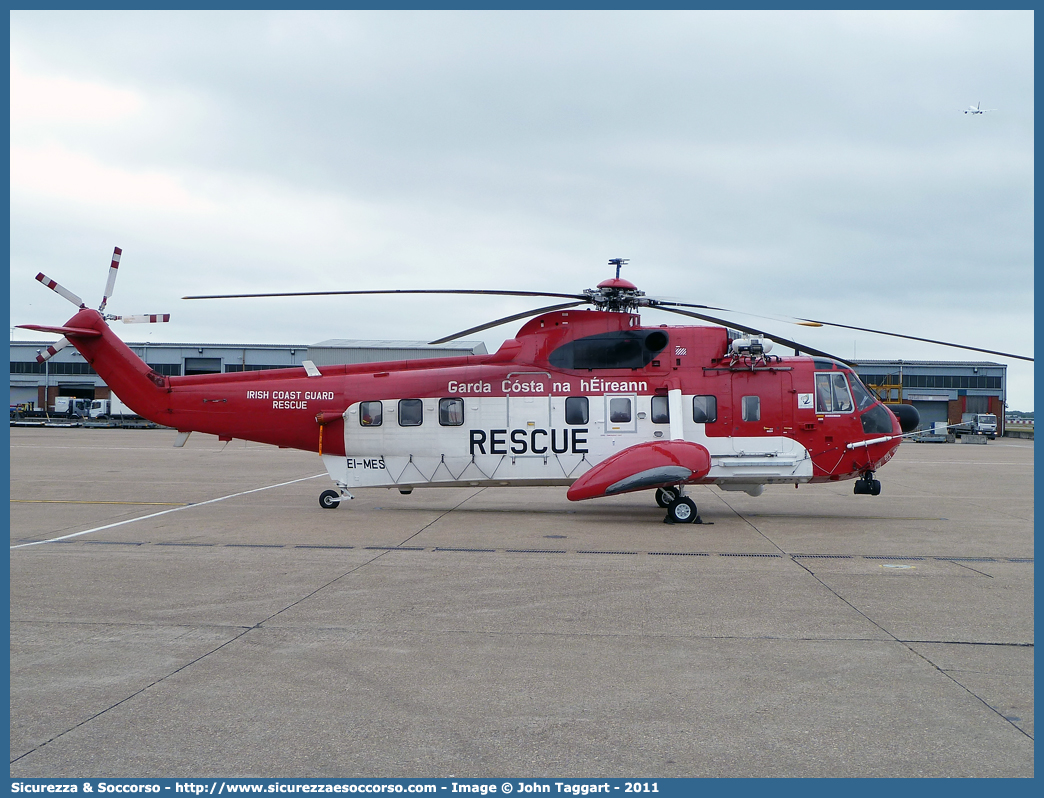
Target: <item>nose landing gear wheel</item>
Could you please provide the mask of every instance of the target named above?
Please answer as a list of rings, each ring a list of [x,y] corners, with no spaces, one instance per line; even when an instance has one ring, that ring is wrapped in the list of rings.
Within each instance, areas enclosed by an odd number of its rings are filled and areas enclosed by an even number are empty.
[[[855,481],[853,493],[857,495],[871,495],[876,496],[881,494],[881,482],[872,477],[872,472],[868,472]]]
[[[696,503],[687,497],[678,497],[667,506],[667,515],[665,519],[665,523],[694,523],[698,521],[698,513]]]
[[[655,499],[659,507],[666,509],[672,502],[678,498],[678,490],[672,487],[656,488],[655,495]]]
[[[338,492],[333,490],[326,490],[319,496],[319,505],[324,509],[336,509],[340,503],[340,496]]]

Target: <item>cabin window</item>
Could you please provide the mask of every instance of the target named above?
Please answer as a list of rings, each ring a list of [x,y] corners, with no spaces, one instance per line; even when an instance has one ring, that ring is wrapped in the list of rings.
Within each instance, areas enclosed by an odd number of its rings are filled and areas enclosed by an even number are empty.
[[[741,400],[741,416],[743,421],[750,422],[755,422],[760,420],[760,396],[743,396]]]
[[[400,426],[421,426],[423,419],[423,402],[419,399],[404,399],[399,401],[398,408],[398,422]]]
[[[853,408],[852,398],[844,374],[839,372],[815,374],[816,396],[816,412],[821,413],[832,413],[851,412]]]
[[[587,425],[589,417],[589,405],[587,397],[567,397],[565,401],[565,419],[567,424],[574,425]]]
[[[711,423],[715,422],[717,418],[716,397],[712,395],[697,395],[693,397],[693,420],[697,423]]]
[[[609,404],[610,423],[627,423],[631,421],[632,415],[631,398],[616,397],[618,398],[611,398]]]
[[[360,411],[359,418],[361,426],[382,426],[382,405],[381,401],[365,401],[360,403]]]
[[[446,399],[441,399],[439,405],[439,423],[443,426],[459,426],[463,424],[464,418],[464,406],[463,399],[457,398],[448,398]]]
[[[653,395],[651,405],[651,422],[658,424],[665,424],[669,423],[669,405],[667,396],[657,396]]]

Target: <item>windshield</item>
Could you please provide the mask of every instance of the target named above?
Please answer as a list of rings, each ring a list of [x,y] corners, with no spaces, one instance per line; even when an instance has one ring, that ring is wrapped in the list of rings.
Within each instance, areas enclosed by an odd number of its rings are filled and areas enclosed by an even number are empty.
[[[853,396],[856,402],[857,410],[862,411],[874,404],[876,400],[866,387],[862,383],[859,378],[855,373],[849,372],[848,374]]]

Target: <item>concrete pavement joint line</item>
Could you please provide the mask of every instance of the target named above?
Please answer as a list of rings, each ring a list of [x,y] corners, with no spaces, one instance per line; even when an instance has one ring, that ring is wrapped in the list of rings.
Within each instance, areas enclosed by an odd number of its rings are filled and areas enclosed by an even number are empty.
[[[1021,734],[1032,740],[1033,736],[1026,732],[1001,712],[993,707],[986,701],[957,679],[926,656],[913,648],[914,643],[902,640],[897,637],[863,612],[827,584],[803,564],[790,558],[806,571],[829,592],[897,643],[903,646],[912,654],[926,663],[933,669],[969,695],[978,701],[991,712],[1003,720]]]
[[[978,641],[963,641],[953,640],[949,641],[941,640],[902,640],[898,642],[906,644],[930,644],[949,645],[972,646],[989,646],[1004,647],[1027,648],[1034,648],[1035,644],[1032,642],[1000,642]]]
[[[1002,712],[991,705],[984,699],[961,682],[947,670],[936,664],[926,656],[913,649],[911,644],[904,643],[907,649],[925,662],[938,673],[948,679],[973,698],[978,701],[988,710],[1000,718],[1019,733],[1033,741],[1033,736],[1021,728],[1012,720]]]
[[[653,634],[638,632],[578,632],[530,631],[524,632],[468,629],[464,628],[403,628],[387,634],[436,636],[447,634],[498,637],[562,637],[655,639],[670,640],[726,640],[747,641],[756,640],[815,643],[824,642],[845,642],[898,644],[903,646],[912,645],[950,645],[954,646],[1035,649],[1035,642],[1015,642],[948,640],[943,639],[893,640],[871,637],[820,637],[769,635],[764,634],[747,636],[740,635],[659,633]],[[11,625],[41,625],[77,628],[92,627],[107,628],[187,629],[186,633],[195,630],[239,630],[243,632],[259,629],[259,624],[248,626],[230,624],[138,622],[102,622],[35,619],[11,620]],[[274,626],[270,628],[279,629],[292,628],[304,631],[335,631],[353,633],[361,631],[355,627],[325,624],[288,627]],[[231,638],[221,646],[231,643],[236,638]],[[959,669],[949,669],[955,672],[963,672]],[[259,623],[269,623],[267,619]]]
[[[925,662],[937,673],[943,676],[996,715],[1008,725],[1020,733],[1033,740],[1032,736],[1021,729],[1012,721],[1006,718],[1003,712],[996,709],[977,695],[967,686],[961,683],[925,656],[913,648],[913,643],[905,642],[879,624],[874,619],[854,605],[820,578],[816,573],[803,563],[791,557],[790,560],[808,573],[810,577],[820,584],[839,601],[847,605],[856,613],[883,633],[897,642],[911,654]],[[736,513],[741,518],[751,525],[752,529],[767,540],[772,543],[751,521]],[[730,503],[721,497],[721,502],[731,509]],[[868,557],[877,560],[894,558]],[[917,558],[902,558],[906,559],[919,559]]]
[[[969,567],[966,563],[1000,563],[1033,564],[1036,559],[1032,557],[917,555],[877,555],[841,554],[741,552],[718,552],[698,551],[554,549],[454,547],[436,547],[388,545],[357,546],[344,544],[246,543],[223,543],[176,541],[130,541],[84,540],[81,545],[142,545],[173,547],[210,547],[280,549],[284,548],[340,551],[353,549],[366,550],[439,553],[544,554],[659,556],[698,557],[740,557],[783,560],[789,559],[899,561],[928,561],[964,565],[974,572],[993,578],[990,574]]]
[[[155,621],[79,621],[32,619],[11,620],[9,625],[20,624],[31,624],[57,626],[80,627],[125,628],[172,628],[201,629],[233,629],[248,630],[254,627],[235,624],[205,623],[179,623],[175,622],[163,623]]]
[[[819,576],[794,557],[788,558],[805,571],[825,589],[863,618],[897,643],[904,646],[910,653],[922,660],[935,670],[978,701],[991,712],[998,716],[1020,733],[1032,740],[1032,737],[1001,712],[994,708],[970,689],[925,656],[912,648],[912,644],[902,641],[824,582]],[[783,550],[767,537],[748,519],[733,509],[723,497],[719,497],[721,501],[771,544],[782,552]],[[896,558],[877,556],[868,556],[864,559],[922,559],[915,557]]]
[[[913,644],[901,640],[825,583],[822,579],[803,563],[794,557],[788,558],[803,569],[825,589],[863,618],[899,644],[904,646],[910,653],[919,658],[940,674],[978,701],[991,712],[1002,719],[1021,734],[1032,740],[1034,738],[1002,713],[927,657],[914,649]],[[863,557],[871,560],[892,559],[922,560],[918,557],[886,557],[877,555]],[[760,534],[762,534],[748,519],[739,516]],[[722,502],[729,506],[723,497]]]
[[[26,547],[61,541],[139,521],[153,518],[170,513],[223,501],[229,499],[317,478],[328,475],[324,473],[236,493],[213,499],[181,506],[143,516],[125,520],[102,526],[50,539],[14,545],[10,546],[11,550]]]
[[[365,567],[407,543],[415,537],[469,500],[486,489],[480,487],[476,492],[468,496],[456,505],[442,513],[401,542],[395,547],[381,547],[381,552],[368,560],[352,568],[303,596],[259,622],[254,628],[259,628],[279,615],[310,598],[333,584]]]
[[[86,718],[18,756],[10,760],[9,764],[13,765],[20,760],[36,752],[67,734],[103,715],[144,692],[228,645],[249,632],[254,627],[245,627],[236,635],[215,648],[186,663],[149,684],[133,692],[109,706]]]
[[[966,561],[954,561],[953,564],[954,564],[971,571],[982,576],[985,576],[989,578],[994,578],[992,575],[978,569],[972,567],[968,565]]]
[[[11,760],[9,764],[13,764],[23,758],[39,750],[51,742],[86,724],[162,682],[174,675],[227,646],[253,630],[260,629],[263,625],[287,610],[299,604],[343,578],[366,566],[376,560],[387,555],[388,550],[384,550],[366,562],[359,565],[314,590],[252,626],[243,628],[241,632],[210,651],[203,654],[162,677],[134,692],[108,707],[72,726],[41,744]],[[440,515],[402,542],[405,543],[422,532],[454,509],[454,507]],[[472,498],[484,489],[480,489],[476,493],[469,496],[457,505],[462,504]],[[185,508],[175,508],[170,510],[145,517],[147,518]],[[316,478],[327,474],[321,474],[315,476],[292,481],[298,482]],[[234,495],[244,495],[269,488],[261,488]],[[199,503],[206,504],[232,497],[230,496]],[[102,528],[109,528],[115,525],[110,525]],[[282,485],[276,485],[268,487],[278,487]],[[72,537],[76,535],[65,536]]]
[[[722,496],[717,496],[718,499],[741,520],[749,526],[769,544],[778,551],[781,555],[786,556],[786,552],[763,532],[746,516],[742,514],[730,505],[726,499]]]
[[[790,560],[806,571],[809,575],[838,600],[850,607],[856,613],[893,640],[898,644],[903,646],[912,654],[922,660],[935,670],[978,701],[991,712],[1002,719],[1017,731],[1030,739],[1034,739],[1002,713],[991,706],[982,698],[937,665],[926,656],[916,651],[911,644],[901,640],[824,582],[821,578],[805,565],[793,557],[789,557]],[[742,519],[770,543],[776,545],[745,517],[734,511]],[[869,556],[865,559],[900,559],[877,556]],[[723,503],[733,509],[724,498],[719,497]],[[913,557],[905,557],[904,559],[921,559]]]

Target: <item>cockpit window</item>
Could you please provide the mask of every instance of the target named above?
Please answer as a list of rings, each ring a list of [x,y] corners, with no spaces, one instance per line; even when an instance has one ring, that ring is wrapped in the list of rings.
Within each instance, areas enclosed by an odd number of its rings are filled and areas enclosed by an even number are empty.
[[[861,412],[875,403],[875,399],[861,382],[857,375],[850,373],[849,377],[852,393],[855,399],[857,410]]]
[[[815,374],[816,396],[816,413],[835,413],[850,412],[854,409],[845,374],[838,372]]]

